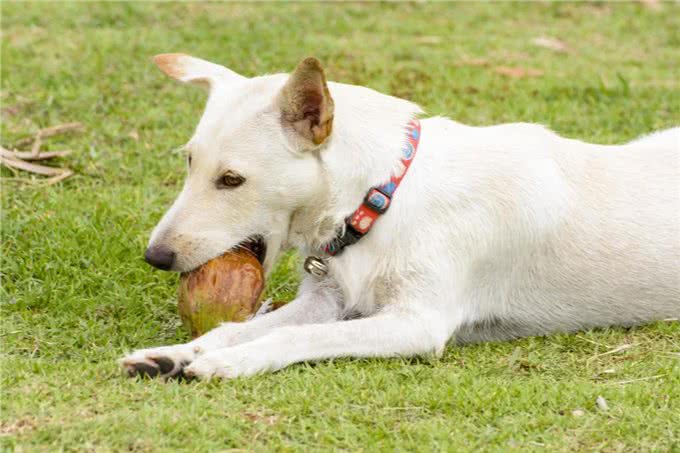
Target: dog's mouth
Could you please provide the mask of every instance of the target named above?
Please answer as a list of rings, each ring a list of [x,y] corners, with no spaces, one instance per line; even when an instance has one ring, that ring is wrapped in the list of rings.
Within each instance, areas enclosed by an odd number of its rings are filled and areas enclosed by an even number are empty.
[[[252,254],[259,262],[263,266],[266,257],[267,245],[265,241],[263,236],[259,235],[255,235],[238,244],[234,249],[236,250],[238,249],[245,250]]]

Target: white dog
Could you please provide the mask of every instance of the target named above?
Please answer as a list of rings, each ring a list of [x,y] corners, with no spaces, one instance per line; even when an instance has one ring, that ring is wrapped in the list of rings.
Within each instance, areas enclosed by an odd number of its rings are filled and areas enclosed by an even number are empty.
[[[541,126],[523,123],[474,128],[440,117],[422,119],[419,131],[408,124],[422,112],[418,105],[361,87],[327,82],[320,64],[314,57],[303,60],[291,75],[281,74],[247,78],[215,64],[178,53],[156,56],[156,64],[173,79],[207,86],[210,94],[203,116],[187,146],[189,172],[182,192],[153,232],[145,259],[158,268],[186,272],[245,242],[256,251],[268,272],[284,247],[297,247],[309,259],[306,265],[311,274],[303,281],[297,299],[278,310],[242,323],[228,323],[187,344],[138,350],[120,361],[130,374],[235,377],[280,369],[296,362],[342,357],[383,357],[441,353],[450,338],[460,343],[501,340],[614,325],[629,326],[680,315],[680,127],[619,146],[596,145],[561,137]],[[404,179],[392,195],[391,206],[362,238],[346,222],[358,208],[366,210],[365,194],[396,176]],[[319,251],[341,239],[348,246],[335,256]],[[419,146],[407,171],[403,153],[408,144]]]

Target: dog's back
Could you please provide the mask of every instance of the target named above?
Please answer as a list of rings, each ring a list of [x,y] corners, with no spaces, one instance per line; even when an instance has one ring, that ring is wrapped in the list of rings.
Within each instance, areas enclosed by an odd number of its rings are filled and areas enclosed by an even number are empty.
[[[456,189],[449,191],[451,206],[461,206],[462,197],[484,200],[489,208],[470,211],[452,210],[448,225],[454,233],[454,260],[465,263],[465,277],[455,303],[467,304],[474,315],[456,334],[458,342],[494,340],[577,330],[610,325],[633,325],[680,315],[680,151],[678,144],[680,129],[669,130],[620,146],[595,145],[563,138],[539,126],[523,124],[511,124],[486,128],[471,128],[438,120],[452,143],[448,150],[439,154],[433,167],[449,169],[448,179],[463,178]],[[432,186],[448,183],[430,180]]]

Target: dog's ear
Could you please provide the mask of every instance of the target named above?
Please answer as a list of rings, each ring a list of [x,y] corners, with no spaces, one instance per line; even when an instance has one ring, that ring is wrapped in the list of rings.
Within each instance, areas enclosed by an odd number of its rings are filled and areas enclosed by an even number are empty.
[[[282,90],[280,99],[281,103],[282,119],[307,141],[317,145],[321,144],[331,135],[334,109],[334,104],[329,92],[324,72],[320,62],[315,58],[311,57],[303,60],[291,75]]]
[[[167,75],[182,82],[187,83],[197,84],[209,89],[214,83],[220,80],[228,81],[233,81],[245,79],[244,77],[226,68],[226,67],[184,54],[176,53],[174,54],[162,54],[154,56],[153,60],[158,67]]]

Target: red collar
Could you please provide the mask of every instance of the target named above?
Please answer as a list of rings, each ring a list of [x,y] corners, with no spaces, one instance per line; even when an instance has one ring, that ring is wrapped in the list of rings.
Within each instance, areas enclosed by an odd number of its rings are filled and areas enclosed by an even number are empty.
[[[406,174],[416,154],[420,138],[421,127],[419,120],[413,119],[407,126],[407,140],[402,150],[402,155],[398,172],[390,178],[388,182],[369,190],[361,205],[353,214],[346,218],[344,227],[340,233],[328,243],[321,247],[321,251],[330,256],[336,256],[342,253],[346,247],[357,242],[368,233],[380,215],[384,214],[390,206],[393,196]],[[311,274],[320,277],[326,275],[328,269],[326,264],[327,258],[321,258],[314,256],[309,256],[304,263],[305,270]]]

